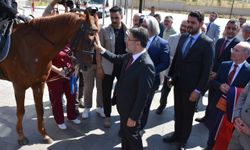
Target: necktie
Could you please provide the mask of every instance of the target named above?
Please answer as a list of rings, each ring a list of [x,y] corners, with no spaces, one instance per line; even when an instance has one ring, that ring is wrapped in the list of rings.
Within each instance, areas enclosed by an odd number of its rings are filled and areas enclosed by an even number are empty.
[[[211,23],[209,23],[207,27],[207,30],[206,32],[207,34],[211,25]]]
[[[126,66],[125,70],[126,70],[132,65],[133,59],[132,55],[131,55],[129,60]]]
[[[224,41],[220,49],[218,57],[219,56],[220,57],[221,56],[223,52],[226,47],[226,45],[228,41],[229,40],[224,40]]]
[[[183,56],[184,58],[187,54],[192,45],[192,43],[194,39],[192,36],[189,37],[190,39],[183,52]]]
[[[238,66],[237,64],[234,64],[234,68],[233,69],[229,74],[227,80],[227,84],[230,85],[231,85],[232,80],[235,74],[236,70]]]

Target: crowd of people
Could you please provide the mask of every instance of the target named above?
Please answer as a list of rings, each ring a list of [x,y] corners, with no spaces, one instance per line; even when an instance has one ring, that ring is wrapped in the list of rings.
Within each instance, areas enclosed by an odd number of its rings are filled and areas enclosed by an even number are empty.
[[[238,20],[230,19],[223,30],[216,22],[218,12],[210,12],[208,23],[204,23],[204,14],[199,11],[192,11],[188,13],[187,18],[180,23],[179,31],[175,31],[173,24],[175,18],[166,15],[161,23],[161,15],[157,14],[155,7],[151,7],[150,14],[135,13],[133,17],[133,25],[130,29],[123,21],[123,9],[118,6],[113,6],[110,10],[111,24],[101,27],[99,34],[95,36],[95,54],[91,65],[74,67],[68,54],[70,42],[52,61],[52,69],[47,82],[52,109],[55,121],[60,129],[67,129],[64,119],[62,98],[65,94],[67,101],[67,118],[75,124],[80,124],[79,113],[76,105],[84,108],[80,116],[84,119],[89,118],[89,112],[92,107],[94,82],[97,90],[96,103],[96,111],[103,119],[103,127],[112,128],[112,105],[117,105],[117,109],[120,115],[120,136],[123,150],[142,150],[143,146],[141,138],[144,129],[147,123],[151,105],[155,93],[162,83],[161,96],[156,114],[162,115],[167,103],[167,98],[172,86],[174,91],[174,132],[171,136],[163,137],[163,143],[176,143],[178,149],[185,149],[192,130],[193,119],[197,106],[198,101],[208,92],[208,104],[203,118],[195,118],[195,121],[202,123],[208,128],[209,134],[206,150],[222,150],[227,149],[231,150],[246,149],[250,146],[250,98],[249,94],[250,68],[250,25],[242,15]],[[0,10],[3,21],[0,27],[0,42],[8,33],[6,28],[9,24],[8,20],[15,18],[17,14],[15,2],[11,5],[3,5],[1,1]],[[55,6],[62,0],[53,0],[44,11],[43,16],[55,15],[59,13]],[[80,88],[72,88],[72,78],[78,76]],[[67,5],[65,5],[65,12],[68,12]]]

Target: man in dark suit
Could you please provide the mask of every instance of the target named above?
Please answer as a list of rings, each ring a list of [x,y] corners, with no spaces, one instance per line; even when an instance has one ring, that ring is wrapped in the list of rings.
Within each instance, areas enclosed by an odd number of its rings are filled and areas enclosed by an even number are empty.
[[[158,36],[158,35],[160,32],[158,21],[153,17],[151,16],[145,16],[144,21],[143,19],[142,27],[146,28],[148,31],[149,36],[149,40],[147,44],[146,48],[154,64],[155,68],[156,74],[152,90],[150,91],[150,95],[147,101],[143,116],[141,129],[143,129],[145,127],[148,117],[150,109],[151,103],[153,99],[155,91],[159,88],[160,82],[160,72],[161,72],[167,69],[170,63],[170,54],[169,45],[167,41]]]
[[[184,149],[191,132],[192,126],[193,117],[196,103],[199,99],[201,92],[204,92],[206,85],[208,81],[209,73],[211,69],[213,54],[213,50],[212,41],[209,37],[202,33],[201,34],[200,28],[203,26],[204,16],[201,12],[197,11],[193,11],[189,13],[187,22],[188,22],[187,30],[189,34],[183,34],[180,38],[176,51],[175,55],[172,62],[168,76],[173,79],[172,80],[174,87],[174,99],[175,121],[175,130],[173,135],[168,137],[163,138],[163,141],[169,143],[174,142],[178,142],[178,149]]]
[[[215,77],[217,72],[220,65],[223,61],[227,61],[231,60],[231,48],[232,48],[237,44],[240,42],[236,37],[237,33],[238,33],[240,28],[239,23],[237,20],[232,19],[228,21],[224,31],[225,35],[225,37],[218,40],[215,45],[215,56],[213,62],[213,67],[212,71],[210,75],[210,80],[213,80]],[[195,120],[199,122],[205,122],[206,120],[206,124],[209,128],[210,126],[210,121],[207,121],[207,119],[211,110],[215,105],[211,98],[213,97],[214,89],[210,87],[209,86],[208,105],[206,109],[205,116],[201,118],[196,118]]]
[[[227,94],[230,87],[234,86],[238,88],[244,88],[246,85],[250,80],[250,65],[246,60],[250,53],[250,47],[249,43],[245,42],[239,42],[231,51],[231,60],[233,61],[226,61],[221,64],[218,70],[215,80],[211,81],[211,85],[215,90],[215,92],[212,100],[214,103],[214,105],[216,105],[222,94]],[[212,110],[211,111],[209,119],[211,124],[211,128],[209,130],[209,136],[207,150],[212,149],[212,148],[214,141],[213,142],[216,133],[213,132],[214,126],[215,126],[216,110],[214,109],[218,109],[214,106]],[[234,74],[232,77],[229,77],[230,75],[233,71],[235,68]],[[229,78],[231,78],[230,82],[229,83]]]
[[[133,28],[129,30],[126,45],[127,43],[127,48],[128,54],[116,55],[107,50],[104,49],[97,40],[96,44],[96,49],[101,52],[101,55],[106,58],[110,61],[114,63],[122,63],[122,68],[120,78],[116,85],[117,104],[117,108],[120,115],[120,121],[121,119],[120,127],[122,142],[122,150],[143,150],[142,141],[139,132],[140,131],[141,119],[145,105],[146,101],[148,100],[149,94],[152,88],[154,79],[154,65],[150,57],[145,48],[147,43],[148,37],[147,30],[141,27],[139,28]]]

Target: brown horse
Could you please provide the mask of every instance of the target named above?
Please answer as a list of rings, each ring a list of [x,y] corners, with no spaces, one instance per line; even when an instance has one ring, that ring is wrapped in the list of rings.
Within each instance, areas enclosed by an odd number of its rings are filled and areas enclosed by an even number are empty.
[[[73,43],[80,43],[74,46],[73,53],[83,54],[81,57],[85,63],[91,63],[93,58],[89,55],[85,55],[86,51],[93,50],[94,35],[98,32],[98,18],[87,13],[83,15],[79,14],[74,14],[68,13],[54,16],[35,19],[28,23],[16,25],[13,30],[11,37],[11,43],[10,51],[6,59],[0,63],[0,67],[7,79],[13,83],[13,84],[17,107],[17,120],[16,129],[18,136],[18,143],[22,145],[29,142],[24,133],[22,122],[25,111],[24,105],[25,93],[26,89],[30,87],[32,88],[37,116],[37,127],[44,141],[48,143],[52,142],[52,140],[45,131],[43,116],[44,113],[43,108],[43,101],[42,103],[45,82],[49,74],[51,66],[51,60],[55,57],[57,53],[65,47],[65,45],[74,41]],[[81,31],[81,35],[77,34]]]

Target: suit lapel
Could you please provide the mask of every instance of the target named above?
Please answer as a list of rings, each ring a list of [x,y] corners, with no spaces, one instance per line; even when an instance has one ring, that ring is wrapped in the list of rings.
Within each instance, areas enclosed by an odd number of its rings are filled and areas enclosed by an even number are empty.
[[[234,44],[235,46],[235,39],[237,38],[234,38],[225,48],[222,53],[219,57],[220,58],[223,56],[229,54],[227,53],[232,53],[230,52],[232,47],[233,47]]]
[[[153,45],[157,44],[157,40],[158,40],[157,36],[155,36],[152,41],[149,47],[148,46],[148,51],[153,51],[152,48],[152,47],[156,47]]]
[[[124,61],[121,71],[121,76],[123,76],[124,75],[126,71],[126,67],[132,54],[130,53],[128,53],[125,60]],[[131,65],[130,67],[132,67]]]
[[[183,52],[182,51],[184,44],[188,37],[188,34],[184,34],[186,35],[183,35],[182,39],[181,37],[178,44],[178,48],[179,52],[181,58],[183,58]]]
[[[218,47],[216,47],[215,56],[215,58],[218,58],[220,49],[225,39],[218,40],[219,44],[218,42]]]
[[[241,80],[247,75],[245,73],[247,68],[246,65],[248,63],[244,63],[237,75],[232,84],[232,85],[236,85],[234,84],[239,83],[239,80]]]
[[[201,34],[200,35],[198,38],[193,44],[187,53],[185,58],[183,59],[187,58],[188,58],[188,56],[193,52],[191,51],[195,51],[195,47],[197,47],[197,46],[200,42],[199,41],[203,38],[204,34],[203,33]]]
[[[141,63],[144,58],[145,60],[145,58],[147,54],[148,53],[143,53],[142,55],[137,58],[127,70],[125,70],[125,73],[128,73],[132,71],[137,68],[137,66]]]

